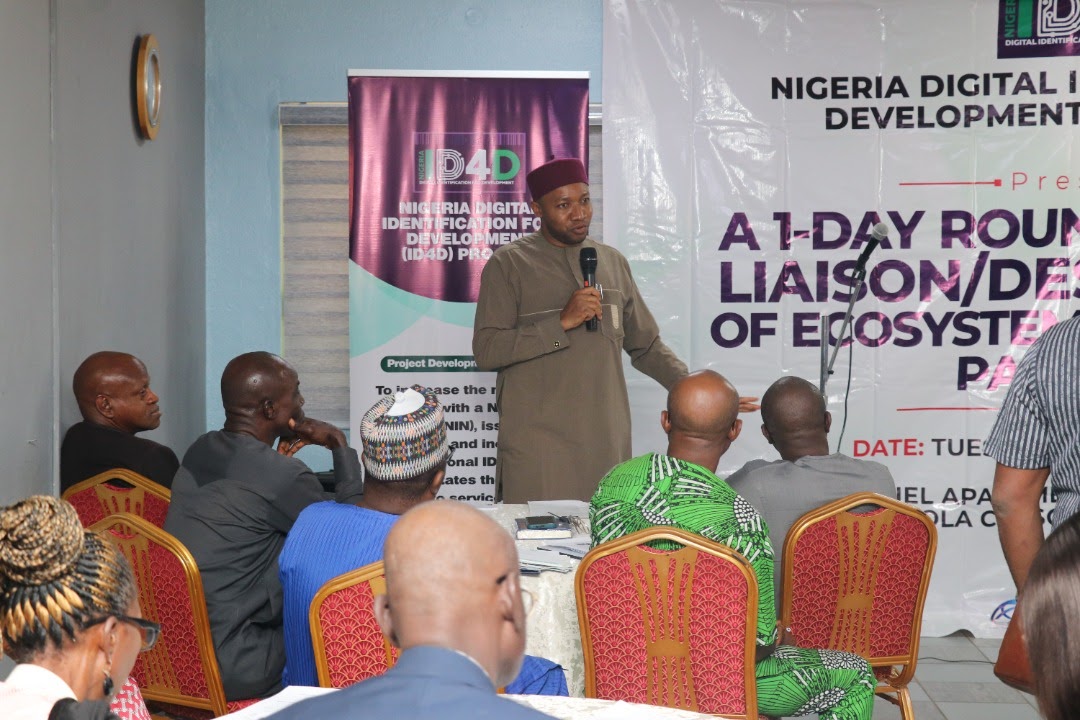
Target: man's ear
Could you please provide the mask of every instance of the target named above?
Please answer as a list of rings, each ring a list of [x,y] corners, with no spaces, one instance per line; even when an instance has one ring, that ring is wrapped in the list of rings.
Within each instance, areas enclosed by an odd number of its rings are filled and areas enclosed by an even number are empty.
[[[728,433],[728,439],[730,443],[736,440],[740,433],[742,428],[742,419],[736,419]]]
[[[666,409],[661,411],[660,418],[660,425],[665,434],[669,434],[671,430],[671,426],[670,415]]]
[[[766,425],[762,422],[761,428],[761,432],[765,439],[767,440],[768,444],[773,445],[773,439]]]
[[[824,426],[826,434],[830,431],[831,427],[832,417],[830,411],[825,411]]]
[[[428,489],[428,491],[432,497],[436,497],[445,478],[446,473],[445,466],[443,468],[436,472]]]
[[[374,597],[373,611],[377,622],[384,637],[388,639],[394,647],[400,648],[400,644],[397,638],[393,625],[392,615],[390,609],[388,596],[384,593]]]
[[[541,208],[539,203],[535,200],[530,202],[530,207],[534,215],[540,218],[541,214]]]
[[[104,417],[111,418],[114,416],[115,412],[111,404],[111,398],[104,394],[98,394],[95,398],[95,407],[98,413]]]
[[[273,401],[269,399],[264,399],[261,404],[260,409],[264,417],[268,420],[272,420],[276,414],[276,407]]]

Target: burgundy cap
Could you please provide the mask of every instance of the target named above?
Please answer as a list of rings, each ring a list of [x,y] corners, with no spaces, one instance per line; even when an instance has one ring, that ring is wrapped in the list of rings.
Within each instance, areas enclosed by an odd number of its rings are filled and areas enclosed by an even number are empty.
[[[564,186],[576,183],[588,184],[588,178],[584,167],[581,161],[575,158],[554,159],[530,171],[526,179],[533,199],[538,200],[551,191]]]

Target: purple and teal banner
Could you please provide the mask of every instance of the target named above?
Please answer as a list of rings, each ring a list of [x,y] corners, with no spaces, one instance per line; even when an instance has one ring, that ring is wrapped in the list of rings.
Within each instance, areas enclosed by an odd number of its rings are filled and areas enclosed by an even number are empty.
[[[445,408],[450,441],[455,447],[441,495],[474,502],[493,502],[497,423],[494,374],[477,372],[471,352],[473,318],[482,268],[495,250],[521,236],[538,230],[525,181],[527,172],[552,157],[576,157],[588,164],[588,73],[434,73],[419,71],[349,71],[350,172],[350,336],[351,424],[355,432],[363,414],[379,397],[418,383],[436,389]]]
[[[353,261],[379,279],[408,292],[436,300],[471,303],[477,299],[481,269],[494,249],[538,228],[529,208],[525,174],[551,157],[577,157],[587,162],[588,77],[441,77],[349,75],[351,185],[350,254]]]

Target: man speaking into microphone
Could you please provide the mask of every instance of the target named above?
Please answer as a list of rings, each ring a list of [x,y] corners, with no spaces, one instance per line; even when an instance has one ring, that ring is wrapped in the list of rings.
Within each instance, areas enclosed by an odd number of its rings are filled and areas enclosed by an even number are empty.
[[[585,168],[578,159],[557,159],[535,168],[527,176],[532,211],[540,218],[540,231],[497,249],[483,270],[474,324],[473,353],[481,370],[497,370],[497,399],[500,416],[497,469],[498,494],[506,502],[571,498],[588,500],[606,471],[632,456],[630,412],[620,353],[627,351],[635,368],[668,388],[688,371],[686,365],[660,340],[659,329],[635,285],[627,260],[615,249],[587,237],[593,213]]]

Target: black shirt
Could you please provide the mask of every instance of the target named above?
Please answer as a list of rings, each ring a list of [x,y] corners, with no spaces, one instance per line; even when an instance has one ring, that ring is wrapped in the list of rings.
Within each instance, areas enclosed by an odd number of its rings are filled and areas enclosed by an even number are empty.
[[[113,428],[84,421],[72,426],[65,435],[61,448],[60,465],[61,493],[85,479],[116,468],[124,468],[137,473],[168,489],[179,466],[178,458],[170,448],[150,440],[140,438]]]

